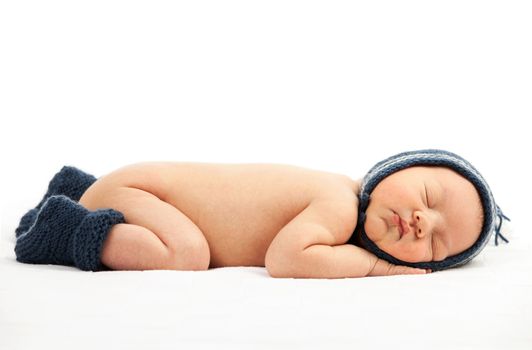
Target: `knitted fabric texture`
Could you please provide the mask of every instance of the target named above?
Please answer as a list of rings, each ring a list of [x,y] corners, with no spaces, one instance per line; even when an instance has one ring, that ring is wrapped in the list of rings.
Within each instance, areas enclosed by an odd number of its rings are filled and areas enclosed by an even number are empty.
[[[17,237],[29,229],[35,220],[36,217],[39,210],[48,198],[53,195],[64,195],[76,201],[78,201],[86,190],[97,180],[94,176],[86,173],[72,166],[63,166],[61,170],[57,173],[54,176],[50,182],[46,193],[37,206],[37,207],[30,210],[22,217],[18,226],[15,231]]]
[[[107,269],[101,264],[100,257],[104,242],[111,227],[116,224],[125,222],[123,214],[113,209],[99,209],[95,211],[91,211],[64,195],[51,195],[43,204],[37,214],[36,219],[30,228],[18,237],[15,246],[16,257],[19,262],[37,264],[50,264],[73,265],[83,270],[97,271]]]
[[[508,242],[500,232],[503,217],[509,220],[495,203],[492,193],[487,183],[477,170],[467,161],[456,154],[444,150],[429,149],[423,150],[404,152],[390,157],[378,163],[364,176],[361,186],[359,197],[359,209],[357,226],[349,242],[353,244],[360,242],[362,246],[380,258],[397,265],[402,265],[436,271],[459,266],[469,262],[486,246],[492,233],[496,231],[497,236]],[[383,251],[367,236],[364,227],[366,217],[365,213],[371,199],[371,193],[384,178],[398,171],[413,166],[443,166],[452,169],[470,181],[476,188],[480,197],[484,213],[484,219],[480,235],[475,243],[469,248],[463,252],[439,261],[421,262],[413,263],[402,261]]]

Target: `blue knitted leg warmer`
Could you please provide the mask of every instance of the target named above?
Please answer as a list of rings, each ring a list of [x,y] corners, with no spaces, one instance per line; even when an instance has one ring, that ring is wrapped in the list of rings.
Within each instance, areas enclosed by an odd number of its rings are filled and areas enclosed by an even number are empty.
[[[71,166],[63,166],[61,170],[54,175],[48,186],[48,190],[36,208],[29,210],[21,219],[19,225],[16,229],[16,237],[20,236],[23,232],[27,231],[34,221],[39,210],[48,198],[53,195],[65,195],[73,200],[78,201],[86,190],[97,180],[94,176],[84,172],[81,170]]]
[[[91,211],[64,195],[53,195],[44,202],[38,213],[35,221],[29,229],[17,238],[15,249],[17,260],[24,263],[73,265],[83,270],[97,271],[106,269],[100,259],[103,244],[112,226],[116,224],[125,222],[123,214],[113,209],[99,209],[95,211]]]

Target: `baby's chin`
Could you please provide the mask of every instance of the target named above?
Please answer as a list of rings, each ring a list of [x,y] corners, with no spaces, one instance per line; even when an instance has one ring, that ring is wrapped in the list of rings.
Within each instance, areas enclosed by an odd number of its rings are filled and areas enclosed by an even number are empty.
[[[391,242],[392,237],[390,232],[388,232],[374,222],[368,221],[367,220],[364,228],[366,235],[378,248],[388,254],[393,256],[394,246],[395,242]]]
[[[403,242],[395,240],[393,236],[393,232],[375,232],[371,233],[371,226],[370,231],[366,231],[367,237],[372,240],[379,249],[388,254],[399,260],[406,262],[413,263],[430,261],[430,259],[426,259],[426,253],[415,249],[409,242]],[[375,239],[371,237],[381,237],[381,239]]]
[[[385,221],[378,216],[368,211],[364,225],[364,229],[366,233],[367,237],[377,244],[383,240],[386,239],[389,234],[388,230],[389,228]]]
[[[387,247],[382,247],[378,245],[380,249],[384,251],[390,255],[402,261],[411,263],[428,262],[432,260],[427,257],[426,252],[416,250],[405,246],[407,245],[403,244],[397,243]]]
[[[377,244],[377,245],[381,250],[397,259],[405,262],[414,263],[421,262],[420,258],[412,255],[407,252],[401,251],[400,248],[396,247],[384,246]]]

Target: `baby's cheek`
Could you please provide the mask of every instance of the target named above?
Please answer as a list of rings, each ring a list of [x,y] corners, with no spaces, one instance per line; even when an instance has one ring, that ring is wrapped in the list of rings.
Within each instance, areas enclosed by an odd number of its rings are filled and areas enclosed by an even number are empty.
[[[401,255],[403,257],[395,256],[398,258],[407,262],[414,262],[431,261],[430,252],[426,246],[423,242],[407,242],[403,244],[397,244],[397,248],[398,252],[397,255]]]
[[[385,239],[379,242],[375,242],[376,244],[381,250],[394,257],[401,260],[411,262],[412,257],[413,253],[410,247],[407,246],[398,242]]]
[[[376,243],[381,240],[386,232],[386,228],[384,222],[377,216],[369,212],[366,213],[366,218],[364,226],[365,231],[367,236]]]

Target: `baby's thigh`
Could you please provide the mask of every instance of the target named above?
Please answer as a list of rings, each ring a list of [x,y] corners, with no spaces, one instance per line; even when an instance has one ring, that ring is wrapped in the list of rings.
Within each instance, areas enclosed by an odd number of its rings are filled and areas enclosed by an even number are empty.
[[[102,208],[111,208],[119,211],[124,215],[126,223],[142,226],[148,229],[158,236],[161,241],[174,253],[187,255],[192,252],[205,255],[209,250],[207,242],[201,230],[184,214],[180,210],[150,193],[140,189],[108,183],[104,181],[96,182],[84,193],[79,202],[90,211]]]

